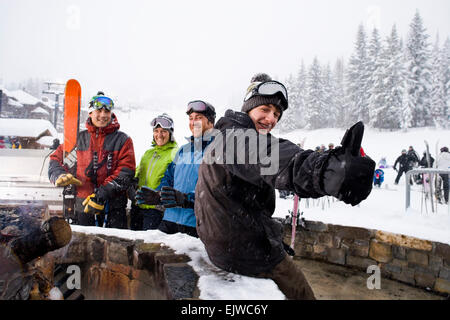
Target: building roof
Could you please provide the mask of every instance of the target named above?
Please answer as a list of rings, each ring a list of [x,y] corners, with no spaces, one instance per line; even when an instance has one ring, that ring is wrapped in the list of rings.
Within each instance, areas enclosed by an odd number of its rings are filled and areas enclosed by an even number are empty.
[[[49,115],[49,112],[41,107],[38,107],[34,109],[30,112],[33,113],[37,113],[42,114]]]
[[[38,137],[44,133],[48,130],[52,137],[58,137],[58,133],[50,121],[42,119],[26,119],[4,118],[0,118],[0,136],[6,136],[29,137]]]
[[[24,105],[35,105],[39,103],[40,103],[52,109],[54,108],[54,102],[49,101],[51,100],[44,101],[35,97],[28,93],[22,90],[8,90],[0,85],[0,90],[2,90],[4,95],[8,96],[8,104],[17,107],[21,107]]]
[[[44,102],[37,98],[22,90],[12,90],[14,91],[9,91],[9,96],[13,98],[20,103],[24,105],[35,105],[39,103],[43,103]]]
[[[24,105],[19,102],[11,98],[8,98],[8,104],[15,107],[24,107],[22,106]]]

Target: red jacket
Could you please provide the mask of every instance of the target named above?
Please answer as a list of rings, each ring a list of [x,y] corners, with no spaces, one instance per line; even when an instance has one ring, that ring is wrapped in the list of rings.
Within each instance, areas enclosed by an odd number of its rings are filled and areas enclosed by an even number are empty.
[[[112,113],[112,120],[110,124],[103,128],[98,128],[93,125],[90,118],[86,122],[86,130],[80,132],[78,137],[77,146],[76,177],[84,184],[77,188],[77,197],[81,198],[85,198],[94,192],[97,187],[97,195],[107,200],[112,199],[119,195],[126,196],[125,193],[135,173],[135,157],[132,139],[127,135],[119,130],[120,126],[115,115]],[[50,157],[49,172],[49,179],[53,184],[61,173],[68,173],[68,169],[63,163],[63,145],[60,145],[53,153]],[[97,175],[93,175],[94,154],[97,154]]]

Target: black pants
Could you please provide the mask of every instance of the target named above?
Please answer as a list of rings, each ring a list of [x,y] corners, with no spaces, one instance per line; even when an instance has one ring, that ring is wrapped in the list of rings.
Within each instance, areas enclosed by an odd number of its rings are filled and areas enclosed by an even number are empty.
[[[445,202],[448,203],[449,199],[449,175],[447,174],[440,174],[441,177],[443,181],[443,189]]]
[[[130,214],[130,230],[151,230],[158,229],[159,226],[163,217],[163,212],[155,209],[144,209],[137,206],[132,205],[132,208]]]
[[[182,225],[172,222],[164,220],[162,220],[158,228],[158,230],[168,234],[174,234],[179,232],[182,233],[190,235],[190,236],[198,238],[198,235],[195,227],[188,226],[184,225]]]
[[[395,180],[395,184],[399,184],[398,183],[403,173],[405,173],[405,176],[408,171],[408,168],[406,168],[400,167],[399,172],[398,170],[398,174]]]
[[[102,214],[94,215],[95,214],[84,213],[84,206],[82,206],[83,199],[76,198],[75,207],[75,211],[77,219],[74,222],[74,224],[86,226],[97,226],[102,227],[106,216],[107,221],[105,227],[110,228],[127,229],[127,225],[126,206],[116,207],[104,206],[108,209],[107,212],[107,216],[104,211]]]

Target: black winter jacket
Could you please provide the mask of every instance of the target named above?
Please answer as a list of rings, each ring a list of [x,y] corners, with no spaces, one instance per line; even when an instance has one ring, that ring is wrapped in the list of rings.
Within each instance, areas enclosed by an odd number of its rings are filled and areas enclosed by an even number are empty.
[[[400,168],[398,169],[404,169],[402,170],[409,169],[409,165],[412,160],[407,154],[403,154],[397,158],[394,164],[394,169],[398,168],[397,167],[397,163],[399,163]]]
[[[302,149],[290,141],[276,138],[270,135],[264,136],[257,134],[253,122],[247,114],[228,110],[223,118],[218,121],[215,127],[220,133],[208,147],[200,167],[196,191],[195,211],[197,223],[197,231],[212,262],[217,266],[228,271],[253,276],[272,270],[285,256],[282,240],[283,228],[279,222],[271,218],[275,209],[275,189],[295,191],[300,197],[310,197],[315,198],[326,195],[319,177],[328,153],[320,153]],[[238,164],[238,157],[249,154],[250,148],[249,138],[245,140],[245,146],[232,154],[234,162],[221,160],[230,154],[220,155],[220,149],[225,150],[236,136],[231,130],[242,130],[236,135],[241,137],[251,133],[260,137],[266,137],[269,154],[277,147],[279,148],[279,165],[277,171],[269,175],[260,175],[266,159],[259,156],[256,164],[250,164],[248,155],[244,164]],[[217,163],[211,163],[213,158]]]

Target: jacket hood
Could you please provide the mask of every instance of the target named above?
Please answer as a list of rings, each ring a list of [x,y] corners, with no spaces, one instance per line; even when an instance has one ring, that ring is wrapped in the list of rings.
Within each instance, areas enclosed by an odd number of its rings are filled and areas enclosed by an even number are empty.
[[[98,128],[98,133],[101,134],[109,134],[120,129],[120,125],[115,114],[113,112],[111,116],[111,121],[106,127],[100,128],[94,126],[92,122],[90,116],[86,121],[86,125],[85,123],[86,128],[91,134],[95,133]]]
[[[250,117],[247,113],[234,111],[230,109],[225,112],[224,117],[220,118],[216,124],[215,128],[221,131],[225,129],[234,128],[251,128],[257,130],[253,122]]]

